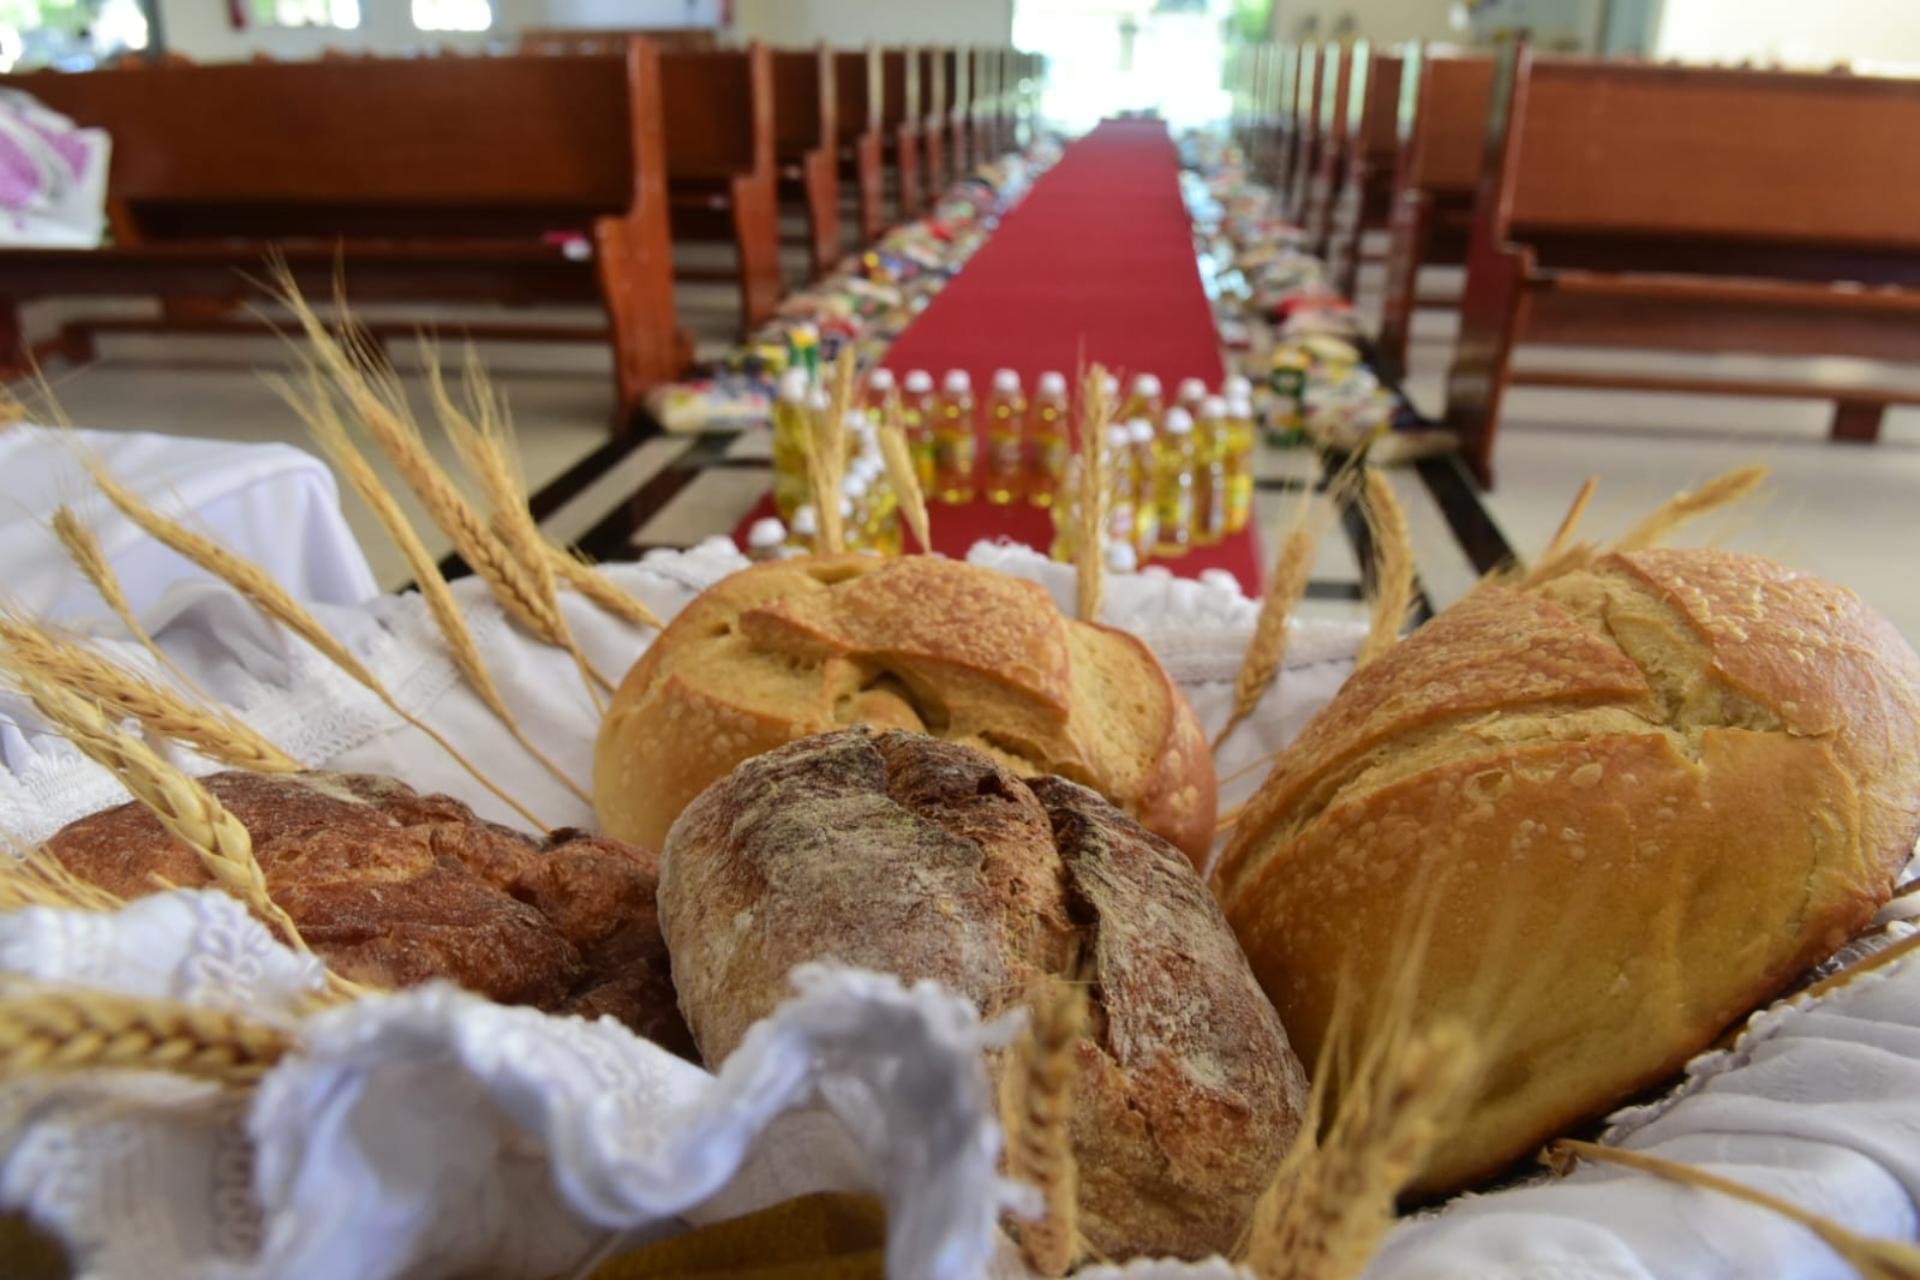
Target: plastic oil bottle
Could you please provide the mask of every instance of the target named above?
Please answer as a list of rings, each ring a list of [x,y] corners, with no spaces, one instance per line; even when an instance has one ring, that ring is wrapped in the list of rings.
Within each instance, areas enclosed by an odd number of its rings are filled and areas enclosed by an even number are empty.
[[[1046,507],[1054,504],[1063,484],[1071,450],[1068,434],[1069,405],[1066,380],[1060,372],[1051,371],[1041,374],[1029,412],[1027,428],[1027,453],[1029,464],[1027,491],[1029,501],[1035,506]]]
[[[885,420],[887,402],[896,390],[895,376],[891,370],[884,368],[877,368],[869,372],[861,405],[866,421],[876,427],[880,426]]]
[[[1251,517],[1255,484],[1252,464],[1257,432],[1250,396],[1242,395],[1228,399],[1226,409],[1224,459],[1227,481],[1226,528],[1228,533],[1237,533],[1246,527]]]
[[[1165,408],[1162,396],[1162,387],[1158,376],[1148,373],[1143,373],[1135,377],[1129,396],[1119,416],[1124,421],[1144,417],[1157,432],[1163,419]]]
[[[1020,500],[1024,495],[1026,464],[1024,453],[1026,405],[1018,373],[1009,367],[996,370],[987,406],[987,475],[985,487],[988,501],[995,505],[1007,505]]]
[[[1133,525],[1133,544],[1139,557],[1142,561],[1154,553],[1158,542],[1158,511],[1153,497],[1156,468],[1156,435],[1152,423],[1143,417],[1133,419],[1128,425],[1131,482],[1137,499]]]
[[[795,509],[808,498],[809,488],[802,437],[809,430],[807,374],[802,369],[790,368],[781,378],[772,413],[773,436],[772,451],[776,508],[783,520],[791,520]]]
[[[749,529],[747,554],[750,560],[760,562],[783,558],[787,551],[788,533],[786,527],[778,518],[769,516],[754,521]]]
[[[966,371],[957,369],[947,372],[938,402],[934,431],[935,460],[933,493],[937,501],[945,503],[965,503],[973,500],[976,481],[976,412],[970,377]]]
[[[1177,390],[1175,403],[1188,412],[1195,422],[1197,427],[1204,401],[1208,394],[1205,382],[1198,377],[1189,377],[1182,380]]]
[[[934,427],[937,415],[937,405],[932,377],[924,370],[911,370],[904,379],[903,420],[910,454],[922,492],[929,495],[933,494],[935,462]]]
[[[1226,534],[1229,478],[1226,466],[1226,439],[1227,431],[1225,402],[1220,397],[1208,396],[1202,398],[1199,415],[1194,422],[1194,500],[1193,543],[1199,547],[1218,544]]]
[[[1078,497],[1081,480],[1081,459],[1076,455],[1069,459],[1060,490],[1050,512],[1053,535],[1048,554],[1052,560],[1064,563],[1072,562],[1076,552],[1078,537]]]
[[[904,546],[898,499],[882,461],[877,458],[864,458],[855,465],[855,473],[866,482],[865,509],[856,516],[861,526],[864,545],[886,556],[899,556]]]
[[[1158,527],[1153,553],[1163,559],[1182,556],[1192,547],[1195,505],[1195,457],[1193,420],[1186,411],[1175,407],[1167,412],[1165,427],[1154,447],[1152,492]]]
[[[812,503],[804,503],[795,509],[787,532],[786,545],[797,554],[812,554],[816,549],[819,530],[817,511]]]

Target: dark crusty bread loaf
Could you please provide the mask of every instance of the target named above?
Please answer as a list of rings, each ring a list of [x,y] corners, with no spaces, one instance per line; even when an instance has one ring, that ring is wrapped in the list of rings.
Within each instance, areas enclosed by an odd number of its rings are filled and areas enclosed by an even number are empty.
[[[1849,592],[1754,557],[1707,550],[1617,554],[1530,592],[1482,588],[1359,673],[1286,752],[1237,825],[1213,882],[1254,968],[1304,1055],[1313,1061],[1328,1027],[1343,971],[1364,1011],[1386,982],[1396,941],[1430,907],[1434,933],[1422,970],[1422,1008],[1469,1015],[1487,1032],[1496,1063],[1484,1095],[1426,1175],[1429,1191],[1466,1185],[1667,1075],[1865,924],[1887,896],[1920,831],[1920,661],[1894,630]]]
[[[530,1005],[549,1012],[614,1017],[653,1041],[686,1056],[693,1048],[675,1002],[655,905],[657,859],[642,849],[578,832],[556,831],[545,848],[509,829],[480,821],[464,804],[442,795],[421,795],[390,778],[344,774],[257,775],[233,772],[203,779],[215,796],[248,829],[271,895],[328,965],[347,978],[395,988],[441,978],[504,1003]],[[128,899],[156,891],[156,876],[183,888],[212,883],[194,854],[170,837],[144,805],[127,804],[76,820],[48,841],[51,852],[73,873]]]
[[[1198,865],[1213,841],[1216,792],[1211,756],[1192,709],[1149,649],[1126,632],[1065,618],[1039,585],[975,565],[929,556],[894,558],[848,555],[796,559],[753,567],[718,582],[681,612],[628,673],[608,710],[596,752],[594,794],[603,831],[654,848],[685,804],[744,759],[796,739],[854,724],[909,730],[973,746],[1023,776],[1048,772],[1083,782],[1183,849]]]
[[[789,996],[788,972],[803,961],[833,961],[945,984],[990,1017],[1025,1002],[1055,975],[1086,983],[1093,1000],[1089,1035],[1076,1048],[1080,1082],[1071,1134],[1079,1158],[1081,1229],[1100,1254],[1197,1256],[1230,1249],[1296,1131],[1304,1103],[1304,1074],[1204,884],[1181,853],[1085,788],[1054,777],[1023,779],[979,752],[919,735],[855,729],[813,737],[749,760],[700,796],[675,823],[663,853],[660,904],[682,1006],[706,1063],[717,1068],[751,1024]]]

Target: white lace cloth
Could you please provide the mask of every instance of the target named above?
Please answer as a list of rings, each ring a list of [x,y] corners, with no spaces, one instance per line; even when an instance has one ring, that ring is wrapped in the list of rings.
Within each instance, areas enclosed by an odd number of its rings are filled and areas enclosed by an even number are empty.
[[[367,1000],[307,1020],[296,1052],[245,1102],[170,1077],[133,1073],[0,1089],[0,1205],[23,1210],[70,1242],[80,1275],[95,1277],[555,1276],[581,1274],[618,1248],[819,1189],[878,1190],[889,1202],[889,1275],[937,1280],[1025,1275],[994,1222],[1022,1193],[994,1175],[999,1139],[979,1054],[1008,1034],[941,990],[817,966],[795,973],[797,997],[755,1030],[716,1076],[673,1058],[613,1024],[551,1018],[435,986]],[[1904,961],[1809,1005],[1765,1012],[1732,1051],[1702,1058],[1673,1098],[1621,1117],[1615,1137],[1782,1193],[1865,1233],[1912,1237],[1920,1185],[1920,962]],[[1803,1230],[1736,1202],[1615,1170],[1585,1167],[1570,1178],[1462,1200],[1401,1227],[1367,1275],[1376,1279],[1623,1280],[1844,1276],[1845,1267]],[[223,895],[182,892],[142,900],[111,917],[37,909],[0,917],[0,968],[53,980],[225,1005],[283,1025],[318,977]],[[151,619],[170,652],[256,724],[314,765],[388,770],[506,820],[505,809],[373,700],[216,587],[177,587]],[[498,735],[447,665],[417,599],[383,599],[326,620],[417,712],[463,743],[549,822],[586,822],[591,815]],[[1114,581],[1107,617],[1140,633],[1159,651],[1211,730],[1223,721],[1254,607],[1225,586],[1142,577]],[[571,664],[519,636],[471,586],[460,588],[508,699],[540,744],[584,780],[597,716]],[[19,723],[0,734],[0,829],[31,839],[122,797],[63,743]],[[1222,754],[1223,776],[1288,739],[1346,676],[1357,635],[1351,627],[1299,626],[1278,686]],[[715,543],[614,571],[664,614],[741,563],[730,545]],[[622,672],[647,639],[582,607],[570,614],[595,664]],[[1082,1274],[1138,1280],[1225,1280],[1239,1273],[1218,1262],[1097,1268]],[[977,548],[974,556],[1065,590],[1067,572],[1012,548]],[[1253,788],[1252,775],[1229,788],[1226,804]]]

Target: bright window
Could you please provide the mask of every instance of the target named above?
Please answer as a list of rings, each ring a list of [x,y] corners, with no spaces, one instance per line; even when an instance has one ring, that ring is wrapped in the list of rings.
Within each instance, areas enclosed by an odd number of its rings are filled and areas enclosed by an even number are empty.
[[[256,22],[263,26],[286,27],[313,27],[352,29],[360,26],[361,12],[359,0],[251,0]]]
[[[413,25],[420,30],[441,31],[483,31],[492,27],[493,15],[490,0],[410,0]]]

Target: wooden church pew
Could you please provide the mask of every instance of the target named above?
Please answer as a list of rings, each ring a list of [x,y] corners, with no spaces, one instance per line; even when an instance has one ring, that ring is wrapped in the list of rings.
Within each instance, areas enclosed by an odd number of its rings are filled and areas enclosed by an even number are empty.
[[[1365,233],[1389,228],[1399,151],[1399,123],[1402,77],[1411,60],[1417,65],[1418,51],[1403,53],[1376,53],[1366,65],[1365,74],[1353,81],[1347,107],[1349,140],[1346,150],[1346,166],[1335,203],[1329,255],[1335,286],[1349,299],[1356,297],[1358,269],[1363,259],[1362,243]]]
[[[1304,43],[1300,49],[1293,86],[1290,114],[1292,135],[1288,140],[1280,187],[1287,216],[1297,221],[1304,217],[1307,190],[1315,165],[1319,142],[1318,111],[1323,75],[1328,60],[1322,47]]]
[[[973,140],[975,164],[982,163],[998,155],[1003,148],[1000,139],[1000,49],[996,47],[980,47],[972,50],[970,128]]]
[[[923,120],[921,74],[924,60],[918,48],[886,49],[882,53],[882,126],[888,172],[893,191],[895,214],[902,220],[918,217],[925,207],[925,187],[930,178],[925,166],[921,134]]]
[[[19,359],[18,302],[46,296],[156,295],[171,300],[168,320],[216,331],[259,327],[236,310],[259,297],[270,254],[282,257],[309,298],[329,298],[340,267],[351,300],[535,302],[599,300],[612,322],[607,330],[525,325],[467,325],[478,337],[600,337],[613,345],[620,423],[627,422],[647,388],[682,370],[687,352],[674,319],[665,173],[661,56],[649,42],[635,40],[624,55],[161,65],[94,73],[42,73],[0,78],[85,125],[103,127],[115,140],[107,193],[112,243],[92,250],[0,249],[0,364]],[[153,322],[80,322],[68,332],[67,353],[84,359],[95,329],[153,327]]]
[[[1523,46],[1504,55],[1473,228],[1459,347],[1448,378],[1446,421],[1482,483],[1492,484],[1494,441],[1508,384],[1833,399],[1835,439],[1872,440],[1888,403],[1920,403],[1920,392],[1864,380],[1658,376],[1512,368],[1512,348],[1523,342],[1776,355],[1839,355],[1891,362],[1920,361],[1920,168],[1913,163],[1913,139],[1920,134],[1920,80],[1537,59]]]
[[[950,105],[949,87],[946,75],[946,51],[938,47],[919,49],[921,91],[919,128],[926,202],[930,207],[949,183],[949,149],[947,128]]]
[[[729,241],[735,248],[736,266],[732,274],[692,270],[680,272],[687,279],[737,278],[742,301],[743,331],[750,331],[772,316],[783,292],[779,255],[777,181],[772,56],[765,45],[757,42],[744,49],[667,52],[660,56],[672,228],[676,241]]]
[[[824,276],[841,257],[838,106],[835,54],[824,45],[808,50],[781,50],[773,53],[775,144],[781,197],[796,200],[804,207],[808,228],[807,242],[813,276]]]
[[[974,162],[971,123],[971,51],[964,47],[949,47],[943,51],[943,69],[948,90],[946,112],[948,175],[949,184],[958,181],[969,173]]]
[[[1347,164],[1349,86],[1357,80],[1363,83],[1370,52],[1366,41],[1356,41],[1349,47],[1330,42],[1320,53],[1320,89],[1312,110],[1313,144],[1309,154],[1309,163],[1297,217],[1307,233],[1307,249],[1324,260],[1332,226],[1333,202],[1339,190],[1339,179]]]
[[[1395,164],[1388,222],[1390,241],[1376,358],[1383,370],[1395,376],[1404,372],[1413,314],[1417,307],[1455,305],[1452,299],[1430,299],[1418,294],[1418,272],[1425,265],[1464,265],[1493,92],[1494,66],[1491,57],[1423,53],[1410,61],[1402,79],[1402,97],[1397,126],[1399,151]]]
[[[856,51],[842,50],[835,53],[837,152],[846,188],[854,192],[860,244],[870,243],[879,237],[887,225],[884,210],[883,57],[877,45]]]

